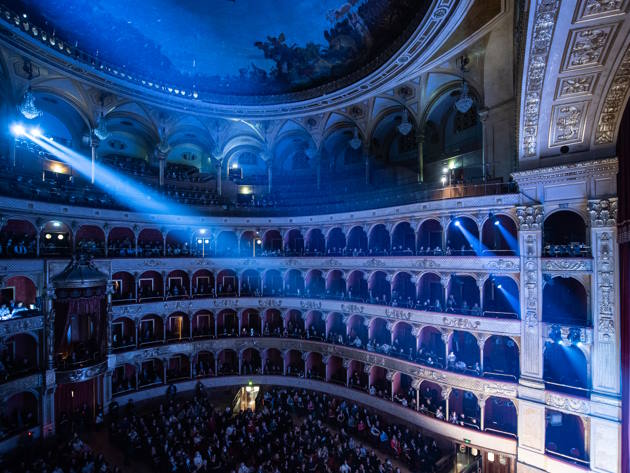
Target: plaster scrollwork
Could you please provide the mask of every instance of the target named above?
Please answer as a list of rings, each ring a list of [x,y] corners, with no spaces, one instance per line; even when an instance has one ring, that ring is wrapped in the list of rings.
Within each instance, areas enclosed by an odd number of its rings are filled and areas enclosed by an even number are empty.
[[[617,216],[617,199],[603,199],[601,200],[592,200],[588,202],[589,213],[592,227],[612,227],[616,226]]]
[[[445,326],[455,328],[461,329],[476,330],[480,326],[481,322],[479,321],[472,321],[468,319],[464,318],[459,318],[443,317],[442,321]]]
[[[571,97],[591,94],[597,78],[597,74],[588,74],[575,77],[561,78],[558,83],[557,92],[557,98],[567,98]]]
[[[578,19],[585,20],[596,17],[618,13],[625,7],[627,0],[583,0],[579,8]]]
[[[589,102],[581,102],[577,103],[555,105],[552,109],[552,127],[549,140],[549,146],[559,146],[567,144],[578,143],[583,141],[585,118]]]
[[[300,302],[300,306],[302,309],[309,310],[318,310],[322,308],[322,303],[321,301],[301,300]]]
[[[541,230],[544,218],[543,206],[538,205],[534,205],[532,206],[519,206],[516,210],[520,230]]]
[[[435,269],[441,267],[438,263],[433,260],[424,259],[420,259],[415,261],[412,265],[414,268],[423,269]]]
[[[341,310],[346,313],[354,313],[363,314],[365,310],[366,309],[362,306],[357,304],[352,303],[350,304],[343,304],[343,302],[340,306]]]
[[[485,382],[482,387],[482,391],[486,396],[490,396],[511,397],[511,398],[516,397],[517,393],[516,388],[511,386],[499,383]]]
[[[412,316],[412,312],[396,308],[386,308],[385,311],[385,316],[401,320],[411,320]]]
[[[547,65],[556,22],[560,5],[560,0],[537,0],[530,40],[529,55],[529,61],[525,75],[526,79],[524,90],[524,111],[521,141],[522,154],[527,158],[532,158],[536,156],[537,150],[539,118],[543,88]]]
[[[7,337],[17,333],[34,331],[43,329],[44,323],[43,316],[38,316],[29,318],[10,320],[0,323],[0,337]]]
[[[630,90],[630,46],[628,46],[616,71],[605,97],[603,105],[598,118],[595,136],[595,144],[602,145],[614,143],[617,125],[623,106],[625,102],[625,98]]]
[[[365,266],[370,267],[382,267],[386,266],[386,263],[382,260],[374,258],[365,261]]]
[[[501,258],[497,260],[493,260],[487,263],[486,268],[492,270],[518,270],[518,263],[514,261],[508,260]]]
[[[590,405],[588,401],[583,399],[578,399],[553,393],[547,392],[545,397],[545,401],[548,406],[568,411],[579,414],[589,414],[590,410]]]
[[[613,245],[615,244],[611,233],[605,231],[596,233],[596,249],[597,253],[596,257],[597,263],[597,286],[599,304],[597,325],[598,341],[604,343],[614,343],[616,330],[615,323],[615,313],[614,276]]]
[[[571,31],[569,42],[568,54],[566,54],[564,69],[566,70],[589,67],[593,66],[600,65],[604,59],[607,47],[614,33],[615,25],[603,25],[605,26],[590,27]]]
[[[282,307],[282,299],[273,299],[269,298],[271,299],[259,299],[258,302],[258,306],[262,308],[278,308]]]
[[[552,259],[543,260],[542,267],[544,271],[590,271],[592,268],[591,262],[587,260],[579,260],[569,259],[556,258]]]

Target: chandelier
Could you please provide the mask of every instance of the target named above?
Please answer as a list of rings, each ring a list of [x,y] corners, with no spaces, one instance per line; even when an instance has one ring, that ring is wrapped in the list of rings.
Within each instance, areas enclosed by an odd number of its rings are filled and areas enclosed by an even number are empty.
[[[471,108],[473,104],[473,99],[469,96],[468,89],[468,85],[464,79],[462,82],[461,96],[455,101],[455,106],[458,111],[463,114],[468,112]]]
[[[21,102],[18,107],[19,112],[27,119],[30,120],[40,117],[43,113],[40,109],[38,109],[35,103],[35,98],[29,85],[29,87],[25,93]]]
[[[406,108],[403,111],[402,117],[402,121],[398,126],[397,128],[401,135],[406,136],[412,131],[413,127],[413,126],[409,121],[408,112]]]
[[[110,134],[106,124],[106,121],[103,116],[102,111],[101,114],[97,122],[97,127],[93,130],[94,134],[98,139],[103,140],[107,139],[108,138]]]
[[[349,145],[350,145],[352,149],[357,150],[361,147],[362,143],[361,139],[359,137],[358,132],[358,128],[355,127],[353,135],[353,138],[349,141]]]

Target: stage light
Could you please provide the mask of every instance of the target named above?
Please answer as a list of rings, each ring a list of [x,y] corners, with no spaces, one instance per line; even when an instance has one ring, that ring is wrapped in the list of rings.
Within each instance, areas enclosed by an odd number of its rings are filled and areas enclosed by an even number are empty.
[[[231,167],[233,168],[231,169],[236,169],[238,168],[238,164],[237,163],[233,163]]]
[[[42,130],[38,127],[34,127],[30,128],[30,134],[33,136],[38,138],[42,136]]]
[[[62,240],[64,239],[64,235],[62,234],[58,234],[57,237],[57,239],[61,241]]]
[[[257,239],[256,242],[256,244],[260,245],[262,242],[260,239]]]
[[[203,240],[201,239],[197,239],[197,244],[202,244],[203,242]]]
[[[46,233],[45,236],[46,239],[49,240],[53,237],[52,236],[50,233]]]
[[[447,179],[445,175],[442,175],[441,178],[441,182],[444,187],[445,184]]]
[[[209,239],[205,239],[204,242],[204,244],[209,244],[210,242],[210,240]]]
[[[207,230],[205,229],[201,229],[200,232],[200,234],[204,235],[205,234]]]
[[[11,133],[16,137],[19,137],[25,135],[26,131],[23,125],[19,124],[13,124],[10,129]]]
[[[497,287],[498,289],[502,289],[502,284],[498,284]]]
[[[500,224],[499,220],[495,220],[494,223],[495,226],[499,226]]]
[[[455,224],[457,227],[461,227],[461,223],[458,219],[457,221],[456,219]]]
[[[443,174],[447,174],[449,170],[449,168],[447,167],[443,167]]]

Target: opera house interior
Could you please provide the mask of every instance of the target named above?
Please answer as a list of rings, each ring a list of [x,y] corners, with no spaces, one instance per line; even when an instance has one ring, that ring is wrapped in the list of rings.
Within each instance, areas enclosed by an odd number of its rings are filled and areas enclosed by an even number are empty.
[[[10,473],[232,473],[630,473],[630,0],[7,0],[0,5],[0,471]]]

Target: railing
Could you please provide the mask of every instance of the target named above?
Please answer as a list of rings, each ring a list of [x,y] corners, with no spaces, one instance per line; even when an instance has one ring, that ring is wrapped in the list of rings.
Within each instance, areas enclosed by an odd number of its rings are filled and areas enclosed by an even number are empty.
[[[590,461],[585,459],[580,458],[561,453],[550,449],[546,447],[545,449],[545,453],[555,457],[557,457],[568,462],[576,464],[588,468],[590,464]]]
[[[544,379],[545,386],[550,386],[559,392],[563,392],[569,394],[573,394],[582,397],[588,397],[590,393],[590,388],[581,387],[577,386],[564,384],[547,380],[548,379]]]
[[[508,431],[489,427],[485,427],[484,430],[485,432],[489,432],[510,437],[516,439],[517,439],[517,434],[513,432]]]

